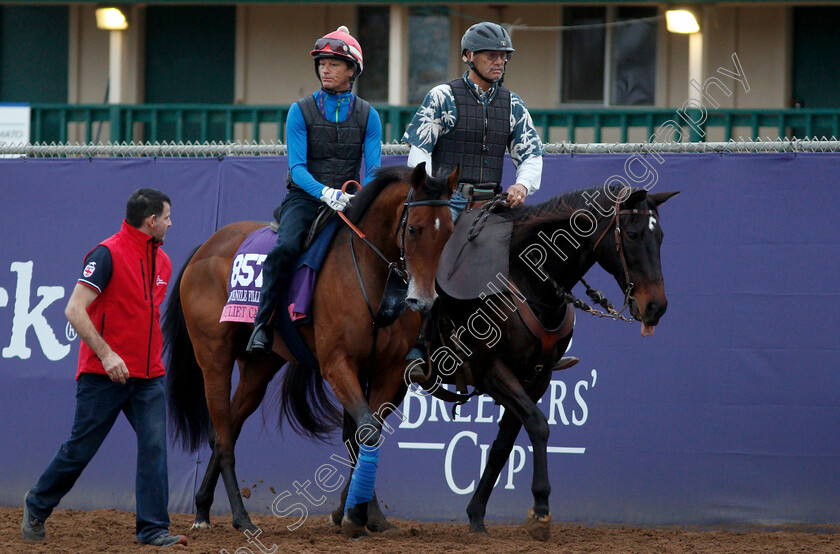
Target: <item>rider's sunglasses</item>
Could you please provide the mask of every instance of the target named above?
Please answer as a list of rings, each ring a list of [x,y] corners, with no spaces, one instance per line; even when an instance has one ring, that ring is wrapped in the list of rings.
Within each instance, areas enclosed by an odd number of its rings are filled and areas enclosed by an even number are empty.
[[[317,40],[315,44],[315,50],[322,50],[328,46],[334,52],[349,53],[349,48],[347,44],[343,41],[339,39],[333,38],[328,38],[324,37]]]
[[[511,56],[511,52],[489,51],[483,51],[479,53],[485,55],[492,63],[500,59],[506,62],[510,60]]]

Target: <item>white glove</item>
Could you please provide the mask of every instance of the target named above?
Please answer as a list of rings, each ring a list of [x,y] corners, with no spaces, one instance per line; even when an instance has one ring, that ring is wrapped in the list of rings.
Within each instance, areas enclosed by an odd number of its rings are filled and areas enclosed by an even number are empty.
[[[344,193],[337,189],[325,185],[322,190],[320,199],[333,209],[336,211],[343,211],[346,206],[354,197],[354,195]]]

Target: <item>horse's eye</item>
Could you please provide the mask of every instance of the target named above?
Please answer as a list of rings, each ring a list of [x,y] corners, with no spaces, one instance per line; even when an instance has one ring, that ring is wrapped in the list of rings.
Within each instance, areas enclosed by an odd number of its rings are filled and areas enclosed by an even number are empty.
[[[409,225],[407,228],[408,232],[411,237],[415,237],[417,233],[417,229],[412,225]]]
[[[627,232],[626,230],[626,234],[629,240],[634,240],[638,239],[639,236],[637,232],[628,230]]]

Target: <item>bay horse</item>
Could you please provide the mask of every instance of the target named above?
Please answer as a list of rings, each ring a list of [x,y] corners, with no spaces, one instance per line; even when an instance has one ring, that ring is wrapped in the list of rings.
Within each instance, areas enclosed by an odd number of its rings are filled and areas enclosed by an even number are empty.
[[[484,522],[487,501],[523,425],[533,446],[533,507],[528,510],[525,527],[534,539],[546,540],[550,537],[549,484],[547,457],[548,421],[536,404],[548,387],[554,366],[563,354],[572,336],[560,341],[545,330],[561,328],[574,297],[569,292],[596,262],[612,275],[623,291],[631,316],[642,323],[642,336],[650,336],[667,308],[660,258],[660,245],[664,237],[657,208],[677,192],[654,193],[614,188],[576,190],[532,207],[520,206],[507,212],[512,225],[507,286],[494,282],[500,294],[493,296],[485,283],[478,283],[474,300],[459,300],[441,292],[431,320],[438,325],[431,335],[437,338],[433,360],[448,347],[471,373],[474,391],[486,393],[505,409],[482,476],[467,508],[471,534],[487,532]],[[424,388],[434,389],[436,384],[456,382],[457,369],[430,363],[427,371],[405,372],[410,381],[421,383]],[[533,318],[529,324],[520,303],[527,303],[544,331],[534,332]],[[469,322],[479,313],[486,319],[481,333],[473,333]],[[487,338],[488,321],[499,331],[491,340]]]
[[[365,246],[346,224],[336,232],[316,281],[311,322],[300,327],[302,337],[320,364],[320,374],[300,366],[276,330],[271,354],[248,354],[245,349],[253,324],[219,321],[228,296],[228,285],[233,259],[242,241],[266,223],[249,221],[233,223],[220,229],[195,251],[182,269],[165,314],[164,331],[169,349],[167,380],[170,414],[176,438],[192,452],[208,441],[213,452],[196,498],[195,528],[210,527],[209,513],[217,480],[221,474],[232,511],[232,525],[239,530],[255,529],[242,502],[235,473],[234,447],[244,422],[260,404],[273,377],[288,360],[289,364],[285,386],[283,412],[293,415],[304,409],[313,417],[290,418],[294,429],[321,440],[344,423],[344,434],[357,450],[359,442],[377,444],[382,421],[395,401],[398,405],[405,393],[402,371],[406,354],[418,336],[421,314],[428,312],[436,298],[434,279],[438,257],[453,228],[448,201],[459,179],[457,168],[447,179],[426,176],[425,163],[413,169],[402,167],[381,168],[374,179],[355,196],[346,214],[369,243]],[[390,269],[407,278],[406,310],[392,325],[375,331],[371,313],[382,297]],[[384,519],[375,496],[369,502],[353,507],[346,516],[333,513],[333,520],[342,523],[345,532],[356,536],[366,529],[381,531],[393,526]],[[323,385],[326,379],[344,409],[344,419]],[[239,365],[240,380],[231,399],[231,383],[234,361]],[[373,431],[356,441],[356,428],[368,425]]]

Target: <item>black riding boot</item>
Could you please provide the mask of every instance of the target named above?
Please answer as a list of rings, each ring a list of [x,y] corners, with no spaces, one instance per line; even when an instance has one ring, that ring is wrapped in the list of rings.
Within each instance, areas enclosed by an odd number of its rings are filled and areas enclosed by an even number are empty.
[[[270,323],[274,312],[273,302],[267,302],[265,307],[263,306],[262,297],[258,313],[255,319],[255,326],[247,344],[246,349],[247,353],[271,353],[274,330]]]
[[[271,353],[274,331],[271,322],[279,300],[280,291],[285,288],[286,276],[285,272],[274,263],[269,262],[270,255],[263,264],[263,283],[258,311],[254,323],[255,327],[245,349],[249,353]]]

